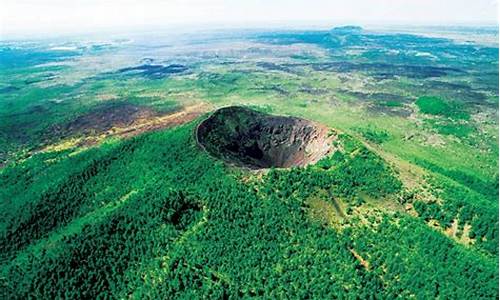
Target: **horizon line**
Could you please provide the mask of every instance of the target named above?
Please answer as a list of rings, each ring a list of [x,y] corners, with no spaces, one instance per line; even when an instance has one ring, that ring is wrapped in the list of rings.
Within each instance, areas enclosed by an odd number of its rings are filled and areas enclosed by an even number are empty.
[[[498,35],[499,30],[499,25],[498,20],[483,21],[479,22],[469,21],[460,21],[444,23],[432,22],[384,21],[352,21],[306,20],[286,21],[276,20],[278,21],[258,22],[206,22],[172,23],[159,25],[129,26],[106,26],[96,27],[91,30],[81,31],[75,30],[71,31],[47,32],[10,32],[5,33],[5,28],[0,28],[0,41],[13,41],[21,39],[29,39],[36,40],[53,39],[67,37],[82,37],[93,36],[103,34],[125,34],[123,33],[137,34],[149,32],[157,32],[175,30],[179,33],[190,33],[195,30],[219,32],[235,30],[326,30],[343,26],[359,26],[366,30],[375,29],[381,29],[381,27],[393,27],[394,29],[415,28],[427,28],[438,27],[445,28],[462,27],[466,28],[495,27]]]

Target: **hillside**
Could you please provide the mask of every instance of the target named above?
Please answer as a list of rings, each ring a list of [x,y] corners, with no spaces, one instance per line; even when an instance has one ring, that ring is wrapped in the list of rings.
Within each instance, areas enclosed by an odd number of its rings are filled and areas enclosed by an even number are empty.
[[[189,37],[189,42],[165,40],[82,44],[75,40],[76,50],[51,50],[58,42],[0,43],[0,160],[0,299],[112,298],[195,299],[283,298],[298,299],[390,299],[395,298],[498,299],[498,46],[456,42],[450,39],[370,31],[349,26],[326,31],[283,31],[229,33]]]
[[[428,298],[433,296],[474,298],[482,296],[492,297],[496,294],[497,262],[493,256],[454,243],[424,222],[433,212],[423,205],[422,219],[412,217],[399,210],[384,209],[386,201],[403,204],[414,200],[404,190],[394,171],[379,157],[351,137],[340,134],[336,153],[309,167],[255,172],[225,167],[223,163],[209,156],[197,145],[193,136],[194,122],[175,129],[144,135],[124,141],[110,143],[75,154],[65,151],[54,154],[40,154],[2,172],[3,195],[11,195],[2,203],[3,261],[3,291],[16,297],[75,298],[104,296],[121,297],[219,297],[263,296],[268,297],[393,297],[400,295]]]

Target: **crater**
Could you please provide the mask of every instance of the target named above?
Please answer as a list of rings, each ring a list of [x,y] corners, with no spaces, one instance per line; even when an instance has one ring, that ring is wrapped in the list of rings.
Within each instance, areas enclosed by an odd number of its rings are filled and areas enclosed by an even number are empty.
[[[304,166],[318,161],[332,151],[332,142],[335,137],[326,126],[307,120],[295,117],[277,116],[256,111],[245,107],[232,106],[219,109],[198,125],[195,133],[198,144],[211,155],[233,165],[255,169],[274,168],[287,168],[295,166]]]

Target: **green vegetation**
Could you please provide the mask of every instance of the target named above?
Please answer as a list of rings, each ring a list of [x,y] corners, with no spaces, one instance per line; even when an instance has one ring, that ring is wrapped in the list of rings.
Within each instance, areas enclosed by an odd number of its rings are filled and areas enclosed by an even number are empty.
[[[471,230],[467,238],[473,238],[477,242],[473,245],[491,255],[498,256],[498,245],[499,241],[498,224],[498,202],[493,204],[481,194],[477,193],[443,177],[436,177],[440,180],[432,180],[433,189],[440,191],[439,196],[445,200],[443,205],[433,202],[428,203],[418,202],[414,204],[415,209],[421,218],[425,220],[437,220],[443,229],[450,227],[453,221],[457,219],[459,228],[463,229],[466,224],[471,225]]]
[[[383,298],[412,298],[427,299],[436,297],[473,299],[484,298],[493,298],[497,297],[497,292],[493,292],[497,287],[498,278],[493,274],[497,272],[498,265],[491,263],[490,258],[472,252],[461,246],[451,243],[446,237],[422,224],[415,222],[412,218],[404,216],[394,221],[383,219],[375,231],[368,227],[355,235],[362,240],[356,243],[356,248],[362,256],[372,258],[370,266],[384,283],[398,281],[395,285],[390,284],[383,295],[379,295]],[[404,286],[413,286],[405,290]]]
[[[412,218],[379,213],[374,215],[383,220],[376,227],[366,228],[352,216],[341,231],[315,223],[308,216],[306,199],[320,190],[328,190],[331,196],[348,202],[362,193],[374,198],[389,197],[401,191],[401,184],[382,160],[351,137],[343,134],[339,142],[345,150],[312,166],[287,170],[272,170],[261,178],[244,182],[240,171],[231,171],[200,150],[195,144],[192,135],[194,123],[180,128],[145,135],[125,141],[112,143],[73,155],[67,152],[37,155],[16,166],[8,167],[1,172],[1,185],[11,201],[2,203],[3,218],[2,244],[10,247],[3,250],[2,289],[4,295],[17,298],[33,297],[42,298],[132,297],[137,298],[266,297],[328,298],[343,297],[392,297],[400,295],[423,297],[436,295],[465,298],[495,295],[496,265],[494,258],[476,258],[474,253],[457,245]],[[355,251],[370,262],[366,270],[351,252]],[[425,271],[416,286],[413,273],[423,267]],[[38,200],[25,201],[26,193]],[[460,261],[451,269],[448,262]],[[48,178],[45,173],[59,174]],[[474,281],[465,280],[474,275]]]
[[[415,103],[418,107],[421,112],[427,114],[441,116],[453,119],[469,119],[470,115],[464,111],[462,106],[455,102],[447,101],[443,99],[438,97],[428,96],[423,96],[418,98]]]
[[[436,129],[438,133],[445,135],[452,135],[462,139],[465,139],[469,137],[475,130],[475,128],[467,124],[463,124],[456,122],[437,122],[433,120],[429,120],[429,124],[430,123],[432,127]]]
[[[389,133],[385,130],[377,130],[376,128],[372,127],[368,127],[366,128],[360,128],[359,130],[361,134],[364,138],[370,142],[377,144],[381,144],[386,141],[390,139]]]
[[[492,178],[487,181],[477,177],[476,175],[466,173],[458,170],[450,169],[444,169],[430,162],[423,160],[414,160],[417,164],[422,166],[431,171],[442,174],[472,190],[476,192],[483,195],[492,202],[495,202],[499,199],[497,199],[499,191],[498,178],[498,173]]]

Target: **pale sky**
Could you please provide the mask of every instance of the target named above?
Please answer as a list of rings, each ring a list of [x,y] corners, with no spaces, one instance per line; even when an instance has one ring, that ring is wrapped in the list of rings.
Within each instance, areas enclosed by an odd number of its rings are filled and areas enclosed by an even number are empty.
[[[349,23],[358,25],[375,24],[453,25],[458,24],[497,24],[498,0],[321,0],[162,0],[0,0],[0,37],[30,34],[35,35],[43,35],[77,33],[91,33],[99,30],[122,29],[122,30],[203,24],[216,26],[263,27],[274,24],[287,25],[299,22],[313,25],[317,23],[345,24]]]

